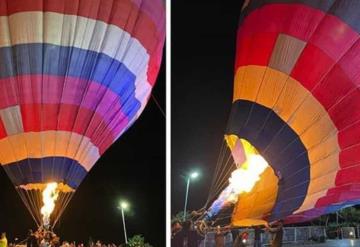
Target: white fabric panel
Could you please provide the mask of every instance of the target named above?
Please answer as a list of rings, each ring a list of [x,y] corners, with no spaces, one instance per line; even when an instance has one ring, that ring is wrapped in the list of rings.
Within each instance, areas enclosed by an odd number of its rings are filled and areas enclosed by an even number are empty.
[[[24,12],[16,13],[10,16],[0,16],[0,48],[13,45],[32,43],[44,43],[63,46],[69,46],[106,54],[110,57],[122,62],[133,74],[138,75],[149,61],[149,55],[146,50],[139,41],[128,33],[117,26],[89,18],[72,15],[59,14],[61,13],[33,11],[34,12]]]
[[[6,131],[7,135],[9,136],[24,132],[21,114],[19,105],[15,105],[17,106],[12,106],[7,108],[1,109],[0,112],[1,119]]]

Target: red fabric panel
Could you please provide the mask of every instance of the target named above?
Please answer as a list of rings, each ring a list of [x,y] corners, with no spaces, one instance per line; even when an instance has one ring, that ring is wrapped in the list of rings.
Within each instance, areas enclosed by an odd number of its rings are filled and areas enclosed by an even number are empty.
[[[335,63],[334,61],[319,48],[311,44],[307,44],[299,58],[291,74],[292,77],[302,83],[302,85],[310,91],[312,90],[316,83],[320,81],[331,68]],[[308,61],[318,61],[315,63]]]
[[[310,39],[311,35],[317,27],[325,14],[325,13],[320,10],[315,9],[302,4],[295,4],[268,4],[257,10],[250,13],[240,27],[241,35],[250,36],[255,33],[263,32],[280,33],[288,34],[302,40],[307,41]]]
[[[161,65],[163,48],[163,44],[159,45],[158,46],[158,51],[151,56],[149,60],[149,65],[147,73],[147,77],[149,84],[153,87],[156,81],[159,70]]]
[[[331,118],[339,131],[346,127],[360,120],[360,89],[358,88],[354,90],[350,93],[342,100],[338,103],[332,108],[328,111]]]
[[[285,220],[285,224],[299,223],[300,222],[307,221],[310,219],[315,218],[319,216],[324,214],[326,211],[326,207],[323,207],[319,208],[314,208],[310,209],[298,214],[288,216]]]
[[[338,134],[338,142],[340,146],[341,149],[343,149],[349,146],[359,143],[360,137],[360,121],[356,123],[355,123],[349,127],[340,131]]]
[[[159,30],[150,16],[141,10],[139,14],[139,7],[130,0],[92,0],[90,1],[68,0],[61,1],[57,0],[47,0],[43,6],[44,0],[29,0],[25,1],[21,0],[8,0],[6,1],[0,1],[0,15],[10,15],[18,12],[29,11],[47,11],[81,16],[102,21],[111,24],[115,25],[127,31],[140,41],[150,54],[153,54],[156,44],[164,35],[164,31],[163,27],[159,27]]]
[[[355,87],[354,83],[350,80],[340,66],[336,64],[331,71],[317,86],[312,93],[316,98],[324,107],[327,110],[343,97],[351,90]]]
[[[337,174],[336,179],[336,185],[338,186],[350,184],[355,183],[359,183],[360,185],[360,163],[356,164],[358,165],[344,169],[340,170]]]
[[[25,132],[32,131],[37,132],[42,130],[42,121],[48,121],[45,117],[43,120],[40,118],[41,106],[40,104],[22,104],[20,108],[21,109],[22,121],[24,129]]]
[[[129,121],[128,120],[125,115],[121,114],[117,114],[106,129],[103,130],[103,126],[100,126],[100,127],[96,129],[94,136],[98,135],[98,139],[93,139],[99,148],[100,155],[101,154],[103,154],[106,150],[115,140],[113,137],[115,134],[115,139],[127,126]]]
[[[35,76],[16,76],[17,87],[18,91],[19,102],[22,104],[30,103],[40,103],[42,98],[41,91],[42,93],[42,77],[41,75],[37,75]],[[4,84],[8,79],[9,81],[9,78],[5,78],[0,80],[1,81],[5,80]],[[52,85],[51,88],[57,87],[56,86],[56,85]],[[46,95],[50,97],[54,95]]]
[[[69,131],[84,135],[90,138],[94,145],[98,146],[102,153],[112,144],[119,133],[127,126],[128,120],[126,116],[120,112],[120,108],[115,108],[110,111],[108,116],[105,118],[98,114],[86,108],[80,108],[76,105],[58,104],[26,105],[21,105],[22,112],[21,112],[24,125],[24,132],[37,131],[56,130]],[[42,124],[40,120],[40,107],[42,107]],[[107,143],[103,143],[105,138]]]
[[[43,126],[42,127],[43,130],[56,130],[57,128],[59,104],[43,104],[42,107],[42,112],[41,118],[45,120],[42,123]],[[30,127],[29,125],[29,129],[24,131],[31,131],[32,128],[37,128],[34,126],[38,123],[34,122]]]
[[[351,146],[341,151],[339,157],[339,161],[341,168],[344,168],[358,164],[360,164],[360,154],[359,156],[360,150],[360,145],[356,144],[356,145]],[[341,172],[341,171],[342,170],[338,171]]]
[[[360,55],[359,57],[360,51],[360,40],[358,40],[347,52],[338,63],[347,75],[356,85],[360,85]]]
[[[330,204],[347,201],[347,200],[358,199],[360,191],[360,184],[348,184],[350,185],[345,185],[330,189],[325,197],[321,198],[316,204],[316,207],[325,207],[330,205],[328,204]]]
[[[238,38],[237,45],[238,49],[236,54],[235,71],[238,67],[246,65],[258,65],[267,66],[269,62],[270,58],[272,54],[274,45],[275,45],[278,33],[259,33],[252,36],[243,36],[240,34],[238,34]]]
[[[5,130],[4,126],[1,120],[0,121],[0,139],[6,137],[7,135],[6,131]]]
[[[18,104],[17,89],[16,79],[14,78],[8,78],[5,80],[0,80],[0,96],[1,94],[0,103],[0,109],[1,109]]]
[[[58,125],[57,129],[59,130],[63,130],[72,131],[74,122],[77,115],[78,107],[77,105],[73,105],[61,104],[60,105],[58,116]]]
[[[338,61],[343,54],[350,48],[359,37],[359,34],[355,31],[350,28],[347,24],[336,17],[331,15],[327,15],[321,22],[312,36],[309,42],[315,46],[320,48],[330,57],[335,61]]]

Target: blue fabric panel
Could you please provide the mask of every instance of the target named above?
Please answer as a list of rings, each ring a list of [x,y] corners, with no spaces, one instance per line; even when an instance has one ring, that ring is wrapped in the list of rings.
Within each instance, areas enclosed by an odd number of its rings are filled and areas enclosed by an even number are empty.
[[[76,77],[85,80],[96,82],[108,88],[117,94],[122,102],[126,101],[127,109],[124,109],[124,113],[131,119],[140,107],[141,103],[135,98],[135,84],[136,76],[122,63],[104,54],[72,47],[65,47],[47,44],[37,44],[24,44],[11,47],[6,47],[0,48],[0,78],[5,78],[19,75],[42,74],[58,76],[65,76]]]
[[[31,158],[8,164],[3,166],[12,181],[16,186],[29,184],[30,183],[39,183],[58,182],[62,182],[68,185],[74,189],[76,189],[87,174],[87,171],[75,160],[65,157],[47,157],[43,158]]]
[[[310,180],[310,165],[306,148],[294,130],[270,109],[254,102],[243,100],[238,100],[233,103],[229,124],[227,130],[227,134],[234,134],[249,141],[264,157],[274,169],[276,174],[279,172],[283,178],[279,182],[278,194],[274,208],[270,217],[270,220],[282,219],[300,207],[306,196]]]

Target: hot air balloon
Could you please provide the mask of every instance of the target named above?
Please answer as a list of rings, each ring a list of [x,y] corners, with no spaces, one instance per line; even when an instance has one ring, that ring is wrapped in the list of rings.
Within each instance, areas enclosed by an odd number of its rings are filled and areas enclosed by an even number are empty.
[[[100,157],[134,122],[142,112],[148,100],[157,77],[161,60],[165,34],[165,15],[163,1],[159,0],[4,0],[0,2],[0,162],[16,188],[35,221],[39,226],[44,224],[53,226],[58,220],[73,195],[86,175]],[[44,215],[49,208],[55,209],[51,215]],[[44,196],[52,201],[45,207]]]
[[[230,219],[234,226],[244,226],[257,225],[283,219],[287,223],[302,222],[360,203],[360,69],[360,0],[331,0],[327,1],[295,0],[254,0],[245,2],[240,19],[237,38],[233,102],[225,137],[227,149],[233,154],[227,164],[227,158],[221,158],[212,187],[211,196],[228,185],[222,178],[242,166],[248,155],[260,155],[269,163],[249,192],[239,193]],[[226,200],[223,193],[212,206],[210,212],[217,214],[225,204]],[[253,149],[247,148],[247,142]]]

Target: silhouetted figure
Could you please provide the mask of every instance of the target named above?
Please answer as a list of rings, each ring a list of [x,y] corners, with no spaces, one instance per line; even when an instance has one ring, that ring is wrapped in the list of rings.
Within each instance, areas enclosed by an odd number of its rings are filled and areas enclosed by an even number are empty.
[[[260,247],[262,246],[261,241],[261,233],[264,232],[260,226],[255,226],[254,229],[254,247]]]
[[[273,235],[271,243],[271,247],[280,247],[282,246],[283,232],[283,224],[282,220],[279,221],[269,226],[267,224],[266,226],[269,231]]]
[[[177,221],[172,223],[171,234],[171,246],[174,247],[182,247],[184,246],[184,242],[185,234],[181,225],[179,221]]]
[[[38,244],[38,240],[36,236],[33,232],[32,229],[29,229],[26,243],[27,247],[36,247],[40,246]]]

